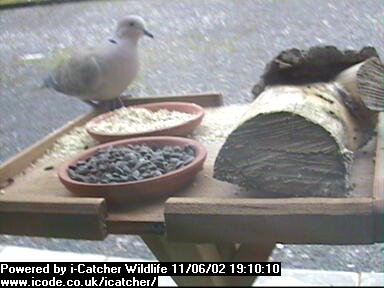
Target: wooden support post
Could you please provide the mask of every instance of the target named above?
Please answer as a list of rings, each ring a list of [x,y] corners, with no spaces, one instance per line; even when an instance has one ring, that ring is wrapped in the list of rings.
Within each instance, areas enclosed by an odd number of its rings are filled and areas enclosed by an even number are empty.
[[[257,245],[243,244],[239,244],[235,254],[231,260],[231,262],[263,262],[268,260],[273,251],[275,244],[271,242],[270,244]],[[256,276],[244,276],[242,277],[237,276],[231,277],[227,280],[232,284],[233,287],[247,287],[252,286],[253,282],[256,280]]]
[[[201,244],[180,242],[170,242],[163,236],[146,235],[141,237],[146,244],[159,261],[186,262],[254,262],[267,261],[274,248],[274,243],[259,246],[243,244],[225,243],[216,244],[210,243]],[[229,286],[233,287],[246,286],[251,286],[257,277],[254,276],[176,276],[172,279],[180,286]]]
[[[215,245],[213,244],[200,244],[190,243],[170,242],[166,240],[164,236],[146,235],[141,237],[148,247],[157,258],[159,261],[182,262],[222,262],[221,257]],[[226,282],[226,277],[210,276],[172,276],[173,280],[180,286],[199,286],[203,287],[218,286],[226,286],[230,284]]]

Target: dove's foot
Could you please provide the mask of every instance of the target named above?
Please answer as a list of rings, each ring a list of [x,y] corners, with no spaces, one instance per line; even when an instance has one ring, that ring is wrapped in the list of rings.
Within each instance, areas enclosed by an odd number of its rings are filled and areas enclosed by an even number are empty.
[[[127,92],[123,92],[120,96],[120,97],[125,98],[132,98],[133,96],[133,95]]]
[[[121,105],[120,108],[125,107],[125,105],[120,95],[117,99],[119,100],[119,104]]]
[[[113,111],[120,108],[125,107],[124,103],[123,102],[121,98],[120,100],[120,97],[114,99],[100,102],[100,106],[105,110],[109,111]]]
[[[100,104],[97,102],[90,100],[82,100],[83,102],[95,108],[99,107]]]
[[[132,98],[133,97],[132,94],[125,92],[121,94],[118,98],[120,102],[121,106],[121,107],[125,107],[129,105],[126,104],[128,103],[124,101],[128,98]]]

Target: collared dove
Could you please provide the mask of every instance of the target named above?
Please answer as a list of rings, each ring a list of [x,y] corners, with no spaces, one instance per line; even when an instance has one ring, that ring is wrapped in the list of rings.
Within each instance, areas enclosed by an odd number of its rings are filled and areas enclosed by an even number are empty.
[[[102,101],[118,98],[121,94],[134,79],[138,72],[139,66],[137,47],[138,40],[144,35],[154,38],[145,28],[145,22],[141,17],[135,16],[128,16],[119,21],[113,37],[100,46],[87,51],[81,51],[72,55],[70,58],[60,63],[49,75],[44,81],[44,87],[52,88],[61,93],[76,97],[87,102],[91,100]]]

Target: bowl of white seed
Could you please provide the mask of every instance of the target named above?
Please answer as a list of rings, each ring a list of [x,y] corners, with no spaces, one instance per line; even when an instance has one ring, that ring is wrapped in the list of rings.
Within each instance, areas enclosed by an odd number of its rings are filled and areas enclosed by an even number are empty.
[[[185,136],[191,133],[201,122],[204,116],[204,109],[200,106],[193,103],[183,102],[161,102],[155,103],[123,107],[119,109],[99,115],[86,124],[86,131],[97,141],[102,143],[130,138],[148,136]]]

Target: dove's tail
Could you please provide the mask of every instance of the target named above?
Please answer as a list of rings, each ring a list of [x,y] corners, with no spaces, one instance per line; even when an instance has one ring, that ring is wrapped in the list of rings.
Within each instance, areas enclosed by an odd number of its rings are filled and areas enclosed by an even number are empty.
[[[55,88],[55,82],[52,76],[50,75],[46,76],[48,77],[43,78],[42,83],[38,84],[30,90],[31,92],[38,91],[49,88]]]
[[[53,76],[51,74],[49,75],[43,79],[43,83],[42,83],[40,88],[55,88],[57,83],[56,82]]]

